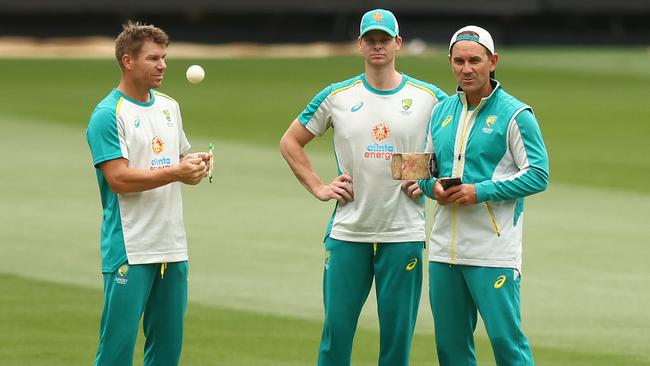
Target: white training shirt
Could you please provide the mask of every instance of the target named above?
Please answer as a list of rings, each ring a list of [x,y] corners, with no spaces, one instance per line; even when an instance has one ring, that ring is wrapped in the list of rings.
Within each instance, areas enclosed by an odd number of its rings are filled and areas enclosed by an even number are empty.
[[[353,182],[354,201],[344,205],[337,204],[326,233],[334,239],[357,242],[404,242],[425,240],[424,199],[412,200],[400,188],[401,181],[392,179],[390,167],[392,155],[398,153],[424,152],[432,109],[441,100],[448,96],[435,86],[402,75],[402,83],[393,90],[382,91],[372,88],[365,79],[365,73],[349,80],[331,85],[316,95],[304,111],[298,116],[298,120],[313,134],[320,136],[329,128],[333,128],[334,151],[339,172],[351,175]]]

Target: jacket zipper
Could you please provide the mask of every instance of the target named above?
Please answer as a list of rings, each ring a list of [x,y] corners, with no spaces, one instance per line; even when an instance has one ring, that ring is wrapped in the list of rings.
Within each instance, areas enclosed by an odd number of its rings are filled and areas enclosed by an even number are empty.
[[[498,237],[501,234],[500,229],[496,220],[496,218],[493,209],[488,201],[487,203],[486,201],[486,207],[491,220],[492,225],[494,230]]]

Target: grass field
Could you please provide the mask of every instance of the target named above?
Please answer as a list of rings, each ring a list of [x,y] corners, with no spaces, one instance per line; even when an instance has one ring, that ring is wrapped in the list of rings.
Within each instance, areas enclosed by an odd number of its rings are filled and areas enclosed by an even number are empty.
[[[163,90],[181,103],[186,130],[196,150],[216,143],[216,182],[184,189],[186,225],[190,242],[190,299],[182,365],[314,365],[321,329],[321,283],[323,252],[320,241],[333,205],[316,201],[298,184],[276,148],[283,130],[326,83],[356,75],[362,67],[358,58],[296,59],[187,60],[170,58]],[[522,319],[539,365],[650,365],[650,268],[646,263],[650,253],[650,187],[650,153],[646,139],[650,136],[648,92],[650,53],[642,49],[504,49],[498,75],[507,90],[534,106],[551,156],[551,184],[548,191],[527,200],[522,291]],[[102,298],[98,240],[101,215],[96,182],[84,134],[88,116],[96,103],[117,83],[119,70],[113,61],[53,60],[0,60],[3,77],[0,115],[2,167],[0,181],[0,365],[90,365],[94,357]],[[428,58],[401,58],[398,67],[413,76],[435,83],[447,91],[453,90],[453,79],[442,53]],[[372,294],[363,314],[353,356],[353,365],[376,365],[378,332]],[[436,365],[432,321],[425,289],[413,347],[412,365]],[[323,137],[308,148],[319,171],[326,180],[335,173],[330,141]],[[202,63],[208,74],[203,84],[191,85],[184,80],[184,70],[191,63]],[[494,364],[483,328],[476,331],[480,365]],[[140,346],[134,363],[141,366]]]

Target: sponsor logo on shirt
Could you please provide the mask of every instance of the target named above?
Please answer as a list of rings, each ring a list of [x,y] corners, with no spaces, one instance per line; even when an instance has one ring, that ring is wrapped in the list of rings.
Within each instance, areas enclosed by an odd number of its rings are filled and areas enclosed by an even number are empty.
[[[486,119],[486,125],[482,130],[483,133],[490,134],[493,132],[493,128],[492,127],[495,123],[498,117],[495,115],[488,115]]]
[[[157,155],[163,152],[165,148],[165,142],[161,137],[155,136],[152,140],[151,144],[152,150],[155,155]]]
[[[353,108],[349,109],[352,111],[350,112],[356,112],[362,108],[364,104],[364,102],[360,101],[358,103],[351,107]]]
[[[139,117],[136,117],[133,123],[135,128],[139,128],[139,127],[141,123]]]
[[[364,158],[369,159],[380,159],[391,160],[394,150],[393,145],[387,144],[386,141],[390,136],[391,132],[389,127],[387,124],[382,122],[382,123],[376,125],[371,128],[371,134],[376,143],[368,145],[364,154]]]
[[[150,170],[155,170],[164,168],[171,167],[172,163],[171,159],[167,156],[156,157],[150,161]],[[151,144],[152,150],[155,155],[161,154],[165,149],[165,141],[161,137],[156,136],[152,140]]]

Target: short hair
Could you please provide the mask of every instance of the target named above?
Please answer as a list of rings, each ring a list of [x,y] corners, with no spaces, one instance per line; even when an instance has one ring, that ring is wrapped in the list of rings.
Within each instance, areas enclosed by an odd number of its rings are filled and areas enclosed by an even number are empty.
[[[122,57],[123,55],[128,54],[134,57],[137,57],[143,45],[147,40],[167,47],[169,44],[169,37],[163,30],[152,25],[142,23],[138,21],[133,21],[129,20],[124,24],[122,25],[123,29],[116,39],[115,48],[115,55],[120,66],[123,70]]]
[[[468,30],[460,33],[456,36],[460,36],[467,35],[477,37],[477,41],[478,40],[479,34],[473,31]],[[490,57],[493,55],[491,51],[488,48],[481,44],[483,47],[486,51],[488,57]],[[453,50],[453,46],[452,44],[452,48]],[[478,43],[480,44],[481,43],[477,42]]]

